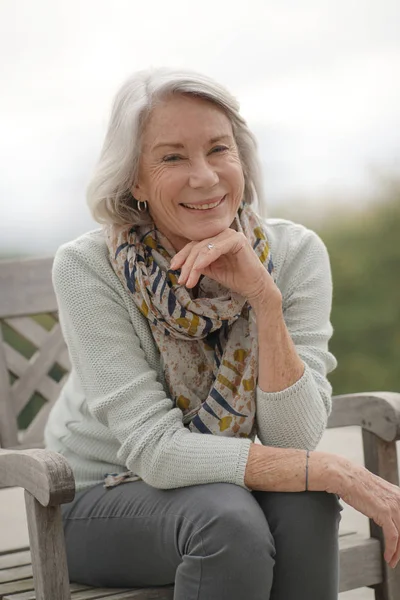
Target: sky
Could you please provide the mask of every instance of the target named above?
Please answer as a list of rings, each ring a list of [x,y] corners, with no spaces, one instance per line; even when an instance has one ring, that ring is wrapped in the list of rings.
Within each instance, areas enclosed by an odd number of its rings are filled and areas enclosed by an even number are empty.
[[[399,172],[400,158],[400,4],[399,0],[249,0],[153,1],[121,0],[0,0],[0,253],[52,254],[60,244],[98,226],[91,218],[85,202],[85,190],[100,151],[114,95],[121,84],[134,71],[151,66],[187,67],[210,75],[226,86],[239,99],[242,113],[258,139],[267,196],[267,208],[274,217],[288,203],[305,210],[323,213],[329,202],[361,202],[372,196],[382,174]]]

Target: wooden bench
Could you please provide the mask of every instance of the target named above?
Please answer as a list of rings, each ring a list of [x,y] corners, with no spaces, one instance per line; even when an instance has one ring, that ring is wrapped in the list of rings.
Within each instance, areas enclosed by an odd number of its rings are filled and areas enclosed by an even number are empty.
[[[61,516],[60,505],[72,500],[75,492],[74,479],[69,465],[61,455],[43,449],[43,433],[46,420],[70,369],[68,354],[57,318],[57,305],[51,282],[52,258],[0,261],[0,487],[24,487],[30,546],[0,554],[0,600],[84,600],[100,598],[148,600],[172,600],[173,586],[144,589],[97,589],[69,583]],[[394,484],[399,484],[396,442],[400,437],[400,394],[384,392],[355,394],[334,397],[332,413],[328,427],[361,426],[366,467]],[[340,536],[340,592],[366,586],[374,588],[376,600],[400,600],[400,566],[392,571],[383,560],[382,530],[371,521],[369,538],[350,534]],[[26,424],[26,411],[37,412],[30,423]]]

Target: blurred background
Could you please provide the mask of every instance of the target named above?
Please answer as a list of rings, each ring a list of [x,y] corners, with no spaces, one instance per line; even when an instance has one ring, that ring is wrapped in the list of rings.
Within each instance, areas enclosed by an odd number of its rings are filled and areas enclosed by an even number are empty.
[[[206,73],[226,85],[241,103],[242,112],[256,135],[263,163],[268,215],[298,221],[316,230],[325,242],[331,257],[334,287],[332,320],[335,332],[330,347],[340,363],[331,378],[335,393],[386,389],[400,392],[400,5],[398,0],[251,0],[151,1],[123,0],[0,0],[0,258],[52,255],[60,244],[96,227],[85,204],[85,188],[99,154],[115,90],[131,72],[150,66],[183,66]]]
[[[0,257],[53,254],[60,244],[96,226],[85,204],[85,188],[100,150],[113,97],[120,84],[131,72],[152,65],[184,66],[207,73],[226,85],[240,100],[243,114],[257,136],[264,172],[268,215],[296,220],[318,231],[330,250],[335,289],[332,319],[336,331],[331,346],[340,363],[332,378],[336,393],[364,389],[400,389],[400,98],[400,5],[398,0],[267,0],[247,0],[243,2],[204,0],[195,3],[182,0],[167,3],[156,0],[146,3],[130,0],[0,0],[0,164]]]

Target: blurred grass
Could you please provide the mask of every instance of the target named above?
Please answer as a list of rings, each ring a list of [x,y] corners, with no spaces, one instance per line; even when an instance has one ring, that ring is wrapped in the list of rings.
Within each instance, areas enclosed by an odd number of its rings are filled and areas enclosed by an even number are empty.
[[[326,244],[330,255],[334,288],[332,318],[334,333],[331,343],[331,350],[338,359],[338,368],[330,377],[335,394],[361,391],[400,391],[400,184],[389,186],[380,202],[372,205],[361,214],[343,214],[319,228],[318,232]]]

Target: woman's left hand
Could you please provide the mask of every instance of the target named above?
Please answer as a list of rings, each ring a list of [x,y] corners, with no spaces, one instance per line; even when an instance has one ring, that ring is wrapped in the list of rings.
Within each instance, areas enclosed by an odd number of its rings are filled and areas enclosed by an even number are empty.
[[[198,242],[194,241],[189,243],[172,258],[171,268],[175,270],[181,268],[181,274],[177,283],[184,285],[188,288],[193,288],[198,282],[202,274],[216,281],[225,287],[245,297],[250,303],[275,299],[281,300],[281,294],[267,270],[261,262],[244,234],[231,229],[227,229],[216,236]],[[207,244],[213,244],[210,249]]]

